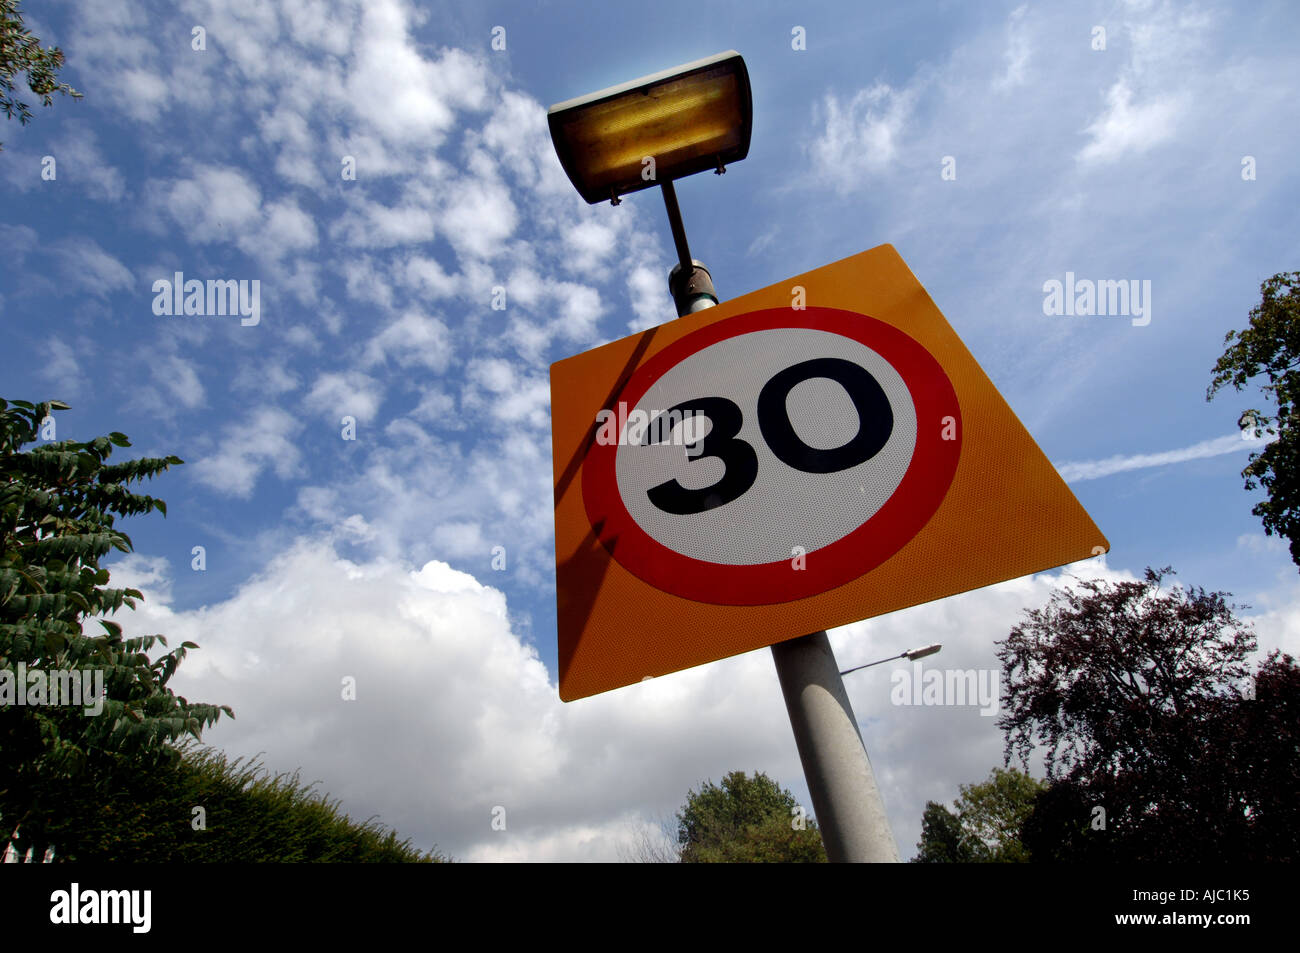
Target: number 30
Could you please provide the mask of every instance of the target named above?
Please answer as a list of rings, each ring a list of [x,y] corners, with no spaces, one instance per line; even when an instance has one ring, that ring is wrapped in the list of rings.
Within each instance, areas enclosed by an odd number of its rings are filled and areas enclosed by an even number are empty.
[[[845,470],[869,460],[885,446],[893,430],[893,415],[888,398],[875,378],[861,366],[840,358],[824,357],[801,362],[775,374],[761,389],[757,403],[757,421],[764,440],[778,460],[795,469],[810,473],[830,473]],[[715,456],[726,466],[722,478],[710,487],[687,490],[675,478],[647,490],[651,503],[665,512],[680,515],[700,513],[732,502],[750,489],[757,479],[758,460],[752,445],[737,437],[743,422],[742,410],[732,401],[721,397],[702,397],[681,402],[652,420],[646,434],[660,433],[655,424],[665,415],[690,413],[707,416],[713,424],[693,461]],[[796,433],[787,413],[787,396],[801,382],[824,377],[841,385],[852,400],[860,421],[856,435],[841,447],[820,449],[809,446]]]

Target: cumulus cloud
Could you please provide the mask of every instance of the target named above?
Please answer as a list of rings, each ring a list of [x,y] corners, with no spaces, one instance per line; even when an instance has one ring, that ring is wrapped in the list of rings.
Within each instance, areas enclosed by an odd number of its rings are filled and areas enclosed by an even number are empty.
[[[351,299],[369,304],[375,304],[386,310],[392,306],[394,293],[392,284],[379,261],[369,256],[363,256],[358,258],[350,258],[344,262],[341,269],[346,283],[347,296]]]
[[[617,236],[615,229],[606,224],[597,221],[587,220],[564,232],[565,244],[573,258],[574,266],[581,271],[589,271],[600,267],[614,250]]]
[[[572,205],[572,187],[559,162],[549,136],[544,107],[535,100],[519,92],[507,90],[503,93],[483,131],[483,141],[513,173],[517,181],[527,183],[544,195],[561,197]]]
[[[313,218],[302,210],[295,200],[278,200],[267,207],[264,221],[249,250],[262,257],[277,258],[289,253],[300,252],[313,248],[318,242],[317,230]]]
[[[209,730],[204,739],[238,755],[261,753],[275,770],[301,769],[360,819],[375,814],[423,847],[435,844],[466,860],[617,860],[654,818],[672,815],[689,789],[732,770],[765,770],[807,803],[806,788],[769,651],[754,652],[565,705],[536,652],[514,629],[503,593],[435,558],[414,570],[395,560],[348,561],[320,537],[294,541],[224,601],[186,612],[170,607],[164,563],[132,557],[113,566],[114,584],[139,586],[147,597],[136,612],[118,614],[129,632],[161,632],[202,645],[182,666],[173,686],[189,698],[232,705],[238,717]],[[877,666],[846,678],[903,857],[910,855],[926,799],[952,800],[957,780],[980,781],[1001,759],[1001,733],[976,707],[892,705],[890,668]],[[1061,577],[1042,574],[831,631],[836,656],[845,666],[897,653],[919,641],[939,641],[945,648],[926,665],[963,669],[996,668],[994,640],[1004,637],[1025,608],[1044,604]],[[453,548],[484,545],[476,524],[460,521],[441,530],[441,543]],[[337,500],[327,494],[306,495],[299,502],[337,512]],[[505,831],[491,827],[495,809],[504,809]],[[1086,574],[1126,579],[1094,564]],[[345,678],[355,685],[356,700],[344,700]]]
[[[628,322],[627,328],[631,333],[664,324],[676,317],[667,288],[666,277],[643,265],[633,269],[628,277],[627,284],[635,319]]]
[[[251,495],[261,474],[269,468],[284,480],[299,473],[300,454],[292,438],[301,427],[295,418],[283,411],[272,407],[261,407],[243,420],[226,426],[213,451],[199,459],[193,466],[192,475],[199,482],[219,494],[247,498]]]
[[[351,245],[363,248],[388,248],[430,241],[435,237],[435,218],[431,209],[404,201],[394,206],[386,206],[376,202],[359,199],[352,202],[352,207],[331,226],[331,235]]]
[[[160,631],[201,644],[182,667],[173,686],[190,698],[232,705],[238,718],[209,730],[204,739],[238,755],[259,753],[278,770],[299,768],[359,819],[375,814],[423,847],[435,844],[465,860],[615,860],[635,809],[665,809],[683,800],[686,788],[734,763],[762,764],[784,776],[798,767],[769,660],[760,654],[575,705],[563,705],[535,650],[513,632],[502,593],[434,559],[415,571],[385,560],[359,564],[342,559],[320,541],[300,540],[223,602],[190,612],[170,610],[155,574],[140,610],[123,619],[129,631]],[[114,568],[114,585],[134,585],[159,567],[126,561]],[[356,701],[343,700],[344,679],[355,679]],[[506,831],[491,829],[496,808],[504,809]],[[700,732],[700,705],[709,710]]]
[[[166,78],[154,72],[143,69],[127,69],[120,74],[119,98],[122,107],[131,118],[144,122],[154,122],[159,118],[168,99],[169,87]]]
[[[550,391],[549,382],[542,378],[518,374],[511,363],[502,359],[478,359],[471,362],[467,369],[468,384],[463,402],[465,407],[473,409],[487,407],[492,416],[504,423],[524,422],[538,429],[549,428],[549,409]]]
[[[454,123],[457,109],[479,110],[485,106],[488,75],[481,59],[459,49],[443,49],[435,59],[427,59],[420,53],[409,35],[408,7],[397,0],[378,0],[365,5],[353,49],[353,64],[345,85],[357,120],[374,128],[386,140],[397,143],[417,142],[434,146]]]
[[[155,205],[180,227],[191,241],[202,243],[231,242],[261,223],[261,190],[244,172],[236,168],[194,163],[188,177],[149,183],[148,187]]]
[[[286,366],[277,360],[270,359],[257,363],[244,363],[231,382],[232,389],[247,392],[276,397],[294,390],[301,386],[301,380]]]
[[[491,178],[469,178],[451,184],[446,204],[440,216],[440,224],[448,239],[461,255],[482,258],[492,258],[502,250],[504,241],[514,232],[518,224],[518,216],[509,191],[502,183]]]
[[[413,255],[397,268],[397,279],[421,297],[434,298],[434,299],[454,295],[459,285],[456,277],[448,274],[436,259],[418,255]]]
[[[337,423],[345,416],[351,416],[364,423],[373,420],[383,399],[383,391],[379,382],[365,374],[355,371],[322,373],[317,377],[304,401],[308,408],[329,418],[332,423]]]
[[[400,316],[369,341],[363,362],[369,367],[390,360],[403,367],[417,366],[440,372],[447,368],[453,353],[453,346],[447,326],[437,318],[411,309]]]

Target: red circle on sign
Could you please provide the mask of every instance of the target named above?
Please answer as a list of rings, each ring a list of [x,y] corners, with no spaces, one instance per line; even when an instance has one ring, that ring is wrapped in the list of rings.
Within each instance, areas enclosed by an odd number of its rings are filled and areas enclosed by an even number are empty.
[[[593,442],[583,465],[583,497],[587,515],[605,549],[627,570],[659,590],[698,602],[728,605],[758,605],[782,603],[816,595],[847,583],[884,563],[917,534],[937,510],[951,484],[960,455],[962,427],[956,392],[939,362],[918,342],[892,325],[858,313],[823,307],[811,307],[797,313],[787,308],[750,312],[719,321],[673,342],[640,366],[611,402],[616,409],[621,400],[634,409],[656,380],[688,357],[726,339],[758,331],[790,328],[826,331],[854,340],[880,355],[902,377],[914,405],[917,423],[916,443],[904,477],[884,505],[875,514],[845,536],[806,555],[817,554],[816,570],[794,571],[791,559],[741,565],[700,560],[677,552],[650,536],[631,516],[620,494],[614,464],[619,444]],[[953,417],[954,439],[943,439],[945,417]]]

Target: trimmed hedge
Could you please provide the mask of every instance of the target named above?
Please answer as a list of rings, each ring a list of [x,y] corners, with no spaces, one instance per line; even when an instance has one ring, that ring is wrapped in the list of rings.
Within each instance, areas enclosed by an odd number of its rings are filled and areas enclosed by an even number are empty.
[[[46,784],[39,802],[60,807],[44,819],[46,838],[55,849],[55,860],[152,863],[257,862],[446,862],[451,859],[433,850],[421,852],[372,819],[359,825],[340,810],[340,804],[301,782],[297,772],[271,775],[258,760],[231,759],[216,749],[185,746],[175,764],[155,767],[109,789],[97,782],[93,765],[76,777],[53,780]],[[202,808],[202,826],[195,830],[199,815],[195,808]],[[20,828],[18,849],[26,851]]]

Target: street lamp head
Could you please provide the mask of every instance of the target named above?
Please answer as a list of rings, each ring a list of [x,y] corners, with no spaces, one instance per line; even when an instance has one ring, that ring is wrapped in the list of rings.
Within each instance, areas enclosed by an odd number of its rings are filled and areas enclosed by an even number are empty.
[[[740,53],[729,51],[552,106],[548,112],[549,128],[560,162],[580,195],[592,204],[710,169],[716,171],[747,156],[752,128],[752,98],[747,70]]]
[[[902,655],[910,660],[916,660],[939,652],[942,648],[941,644],[932,644],[927,646],[906,650]]]

